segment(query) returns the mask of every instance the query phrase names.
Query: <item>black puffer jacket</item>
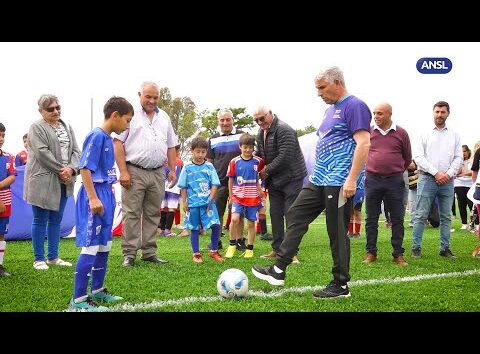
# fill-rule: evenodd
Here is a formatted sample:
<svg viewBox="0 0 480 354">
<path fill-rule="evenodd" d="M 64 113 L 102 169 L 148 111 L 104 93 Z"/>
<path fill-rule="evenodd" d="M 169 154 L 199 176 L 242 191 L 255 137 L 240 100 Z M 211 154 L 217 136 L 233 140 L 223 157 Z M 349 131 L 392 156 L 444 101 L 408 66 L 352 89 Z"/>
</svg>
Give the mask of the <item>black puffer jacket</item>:
<svg viewBox="0 0 480 354">
<path fill-rule="evenodd" d="M 286 124 L 275 115 L 266 137 L 266 141 L 264 146 L 263 131 L 261 128 L 256 137 L 256 144 L 257 148 L 256 155 L 264 159 L 268 175 L 265 183 L 267 188 L 274 188 L 278 189 L 295 180 L 302 179 L 307 175 L 307 171 L 303 154 L 301 150 L 295 130 Z"/>
</svg>

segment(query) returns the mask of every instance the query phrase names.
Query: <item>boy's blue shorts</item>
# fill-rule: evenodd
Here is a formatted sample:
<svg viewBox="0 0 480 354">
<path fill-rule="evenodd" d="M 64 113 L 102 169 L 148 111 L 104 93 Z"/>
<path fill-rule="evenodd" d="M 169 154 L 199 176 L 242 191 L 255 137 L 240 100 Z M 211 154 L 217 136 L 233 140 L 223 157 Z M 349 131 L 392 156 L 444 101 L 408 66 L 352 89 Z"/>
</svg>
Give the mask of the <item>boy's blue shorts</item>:
<svg viewBox="0 0 480 354">
<path fill-rule="evenodd" d="M 213 224 L 220 224 L 218 213 L 215 203 L 212 203 L 209 211 L 207 213 L 207 206 L 189 208 L 189 211 L 185 213 L 184 225 L 186 229 L 193 230 L 199 230 L 201 226 L 205 230 L 210 228 Z"/>
<path fill-rule="evenodd" d="M 256 221 L 257 219 L 257 211 L 264 206 L 261 203 L 257 206 L 244 206 L 237 202 L 233 202 L 231 211 L 232 213 L 236 213 L 244 216 L 247 220 L 252 221 Z"/>
<path fill-rule="evenodd" d="M 104 213 L 102 217 L 98 214 L 92 215 L 89 205 L 86 191 L 83 185 L 81 186 L 77 196 L 76 205 L 76 243 L 77 247 L 85 247 L 101 245 L 107 245 L 108 241 L 112 240 L 112 229 L 116 202 L 115 201 L 115 196 L 112 189 L 112 185 L 108 183 L 94 184 L 95 190 L 99 199 L 103 203 Z"/>
<path fill-rule="evenodd" d="M 1 218 L 0 219 L 0 235 L 6 235 L 8 232 L 9 221 L 9 217 L 3 217 Z"/>
</svg>

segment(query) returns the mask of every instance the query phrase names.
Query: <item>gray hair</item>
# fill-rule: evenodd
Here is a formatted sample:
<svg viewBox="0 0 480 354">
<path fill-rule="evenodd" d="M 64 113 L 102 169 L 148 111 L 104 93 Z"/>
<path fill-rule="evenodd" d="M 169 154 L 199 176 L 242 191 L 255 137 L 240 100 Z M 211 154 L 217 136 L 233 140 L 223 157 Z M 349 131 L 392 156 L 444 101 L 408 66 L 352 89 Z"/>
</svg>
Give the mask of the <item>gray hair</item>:
<svg viewBox="0 0 480 354">
<path fill-rule="evenodd" d="M 143 91 L 146 87 L 151 86 L 155 87 L 157 90 L 158 91 L 159 91 L 159 87 L 155 82 L 151 81 L 145 81 L 141 84 L 140 91 L 140 92 L 144 92 Z"/>
<path fill-rule="evenodd" d="M 262 106 L 258 106 L 254 112 L 254 115 L 259 114 L 266 114 L 270 112 L 271 110 L 266 106 L 260 105 Z"/>
<path fill-rule="evenodd" d="M 341 85 L 345 87 L 345 82 L 342 70 L 338 67 L 337 66 L 333 66 L 319 73 L 315 78 L 316 81 L 324 80 L 328 82 L 328 83 L 332 83 L 336 80 L 338 80 L 339 81 Z"/>
<path fill-rule="evenodd" d="M 59 102 L 58 97 L 52 94 L 42 94 L 39 99 L 38 102 L 38 106 L 40 109 L 44 109 L 48 108 L 51 104 L 55 102 L 57 103 Z"/>
<path fill-rule="evenodd" d="M 232 111 L 229 109 L 220 109 L 217 114 L 217 119 L 218 119 L 227 114 L 231 116 L 233 120 L 233 118 L 234 116 Z"/>
</svg>

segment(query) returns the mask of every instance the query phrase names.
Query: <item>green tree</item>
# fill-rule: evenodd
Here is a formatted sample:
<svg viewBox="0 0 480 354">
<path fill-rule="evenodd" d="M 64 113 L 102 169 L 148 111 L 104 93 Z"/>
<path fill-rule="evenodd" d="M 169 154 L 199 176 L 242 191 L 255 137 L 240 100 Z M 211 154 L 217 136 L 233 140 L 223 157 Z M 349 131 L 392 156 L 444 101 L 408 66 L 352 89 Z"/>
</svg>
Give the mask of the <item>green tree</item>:
<svg viewBox="0 0 480 354">
<path fill-rule="evenodd" d="M 185 156 L 185 153 L 188 149 L 184 142 L 200 129 L 199 121 L 196 118 L 195 107 L 196 109 L 195 103 L 188 97 L 179 98 L 179 97 L 172 99 L 172 96 L 168 87 L 160 88 L 158 107 L 165 111 L 169 116 L 171 120 L 173 128 L 178 137 L 181 146 L 182 156 Z"/>
<path fill-rule="evenodd" d="M 217 114 L 220 109 L 218 108 L 210 112 L 207 110 L 200 113 L 198 116 L 199 121 L 201 121 L 202 131 L 200 135 L 208 138 L 213 135 L 216 131 L 218 126 Z M 234 126 L 239 129 L 242 129 L 246 131 L 250 131 L 256 126 L 253 120 L 253 116 L 245 113 L 246 109 L 245 107 L 240 107 L 238 108 L 228 108 L 232 111 L 234 118 Z"/>
<path fill-rule="evenodd" d="M 317 131 L 317 127 L 316 129 L 313 125 L 310 125 L 300 129 L 296 129 L 297 137 L 299 137 L 313 132 Z"/>
</svg>

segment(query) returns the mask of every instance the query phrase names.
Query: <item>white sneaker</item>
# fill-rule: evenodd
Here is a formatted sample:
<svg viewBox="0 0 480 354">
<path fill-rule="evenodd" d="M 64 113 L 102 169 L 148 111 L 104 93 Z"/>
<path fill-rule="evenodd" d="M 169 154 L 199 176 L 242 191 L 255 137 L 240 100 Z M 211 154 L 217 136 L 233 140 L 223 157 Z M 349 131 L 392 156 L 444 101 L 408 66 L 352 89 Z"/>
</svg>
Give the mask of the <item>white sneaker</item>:
<svg viewBox="0 0 480 354">
<path fill-rule="evenodd" d="M 455 230 L 456 229 L 452 228 L 450 230 L 451 233 L 455 232 Z"/>
<path fill-rule="evenodd" d="M 53 265 L 64 266 L 71 267 L 72 265 L 72 263 L 65 261 L 59 258 L 58 258 L 54 260 L 47 260 L 47 264 Z"/>
<path fill-rule="evenodd" d="M 468 225 L 466 224 L 462 224 L 461 229 L 462 230 L 466 230 L 468 227 Z"/>
<path fill-rule="evenodd" d="M 34 269 L 39 270 L 48 270 L 49 268 L 45 261 L 34 261 L 33 265 Z"/>
</svg>

